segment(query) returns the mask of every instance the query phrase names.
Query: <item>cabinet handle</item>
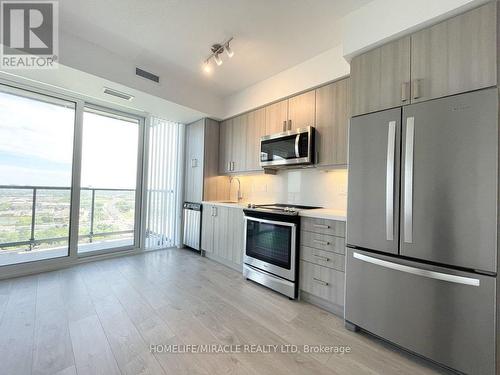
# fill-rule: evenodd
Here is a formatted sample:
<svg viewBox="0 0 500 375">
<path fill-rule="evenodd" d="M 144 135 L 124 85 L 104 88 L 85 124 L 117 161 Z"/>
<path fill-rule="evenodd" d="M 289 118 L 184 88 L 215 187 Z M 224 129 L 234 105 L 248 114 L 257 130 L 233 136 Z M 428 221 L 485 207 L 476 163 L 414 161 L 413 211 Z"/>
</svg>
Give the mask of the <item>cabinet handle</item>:
<svg viewBox="0 0 500 375">
<path fill-rule="evenodd" d="M 234 171 L 234 164 L 235 164 L 233 160 L 231 163 L 231 171 Z"/>
<path fill-rule="evenodd" d="M 415 79 L 413 82 L 413 99 L 417 99 L 421 97 L 421 89 L 422 79 Z"/>
<path fill-rule="evenodd" d="M 283 122 L 283 132 L 287 131 L 286 130 L 287 122 L 285 119 Z"/>
<path fill-rule="evenodd" d="M 288 130 L 291 130 L 292 128 L 292 121 L 290 118 L 288 121 Z"/>
<path fill-rule="evenodd" d="M 217 216 L 217 207 L 213 207 L 214 211 L 214 215 L 212 216 Z"/>
<path fill-rule="evenodd" d="M 198 166 L 197 159 L 193 158 L 195 159 L 191 159 L 191 167 L 193 168 Z"/>
<path fill-rule="evenodd" d="M 330 242 L 320 240 L 314 239 L 313 238 L 313 242 L 315 242 L 325 246 L 330 245 Z"/>
<path fill-rule="evenodd" d="M 312 255 L 317 258 L 318 258 L 327 262 L 328 262 L 331 260 L 327 257 L 325 257 L 315 254 Z"/>
<path fill-rule="evenodd" d="M 319 224 L 313 224 L 314 227 L 324 229 L 330 229 L 330 226 L 329 225 Z"/>
<path fill-rule="evenodd" d="M 401 101 L 404 102 L 408 101 L 409 97 L 408 93 L 409 89 L 409 82 L 403 82 L 401 86 Z"/>
<path fill-rule="evenodd" d="M 314 280 L 315 282 L 324 286 L 328 286 L 329 284 L 329 283 L 322 280 L 321 279 L 313 278 L 313 282 Z"/>
<path fill-rule="evenodd" d="M 227 171 L 231 171 L 231 162 L 228 162 L 227 165 Z"/>
</svg>

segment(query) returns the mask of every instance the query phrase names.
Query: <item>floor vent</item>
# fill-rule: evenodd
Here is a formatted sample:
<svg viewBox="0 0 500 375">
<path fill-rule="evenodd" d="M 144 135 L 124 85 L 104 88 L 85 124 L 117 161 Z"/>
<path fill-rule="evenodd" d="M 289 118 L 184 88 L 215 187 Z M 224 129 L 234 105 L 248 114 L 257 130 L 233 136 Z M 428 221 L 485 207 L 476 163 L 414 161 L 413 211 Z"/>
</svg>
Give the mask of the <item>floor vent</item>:
<svg viewBox="0 0 500 375">
<path fill-rule="evenodd" d="M 152 81 L 156 83 L 159 83 L 160 77 L 154 74 L 141 69 L 136 67 L 136 75 L 141 77 Z"/>
</svg>

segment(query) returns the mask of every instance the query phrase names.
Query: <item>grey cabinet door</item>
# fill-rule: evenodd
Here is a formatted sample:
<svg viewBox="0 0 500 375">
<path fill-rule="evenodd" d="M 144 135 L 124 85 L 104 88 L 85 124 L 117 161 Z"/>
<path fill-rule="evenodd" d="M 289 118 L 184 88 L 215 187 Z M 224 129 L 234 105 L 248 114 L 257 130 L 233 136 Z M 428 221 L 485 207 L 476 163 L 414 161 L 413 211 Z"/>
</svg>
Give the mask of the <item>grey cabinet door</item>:
<svg viewBox="0 0 500 375">
<path fill-rule="evenodd" d="M 243 210 L 239 208 L 230 208 L 228 215 L 228 224 L 231 235 L 230 247 L 228 253 L 228 260 L 235 264 L 242 265 L 244 238 L 244 217 Z"/>
<path fill-rule="evenodd" d="M 202 215 L 201 238 L 201 249 L 207 252 L 213 252 L 214 223 L 212 213 L 213 215 L 213 206 L 211 205 L 203 204 L 202 211 Z"/>
<path fill-rule="evenodd" d="M 204 146 L 204 128 L 205 120 L 203 119 L 191 124 L 186 127 L 186 150 L 185 173 L 184 200 L 190 202 L 194 202 L 201 203 L 203 196 L 203 182 Z"/>
<path fill-rule="evenodd" d="M 232 130 L 231 154 L 232 156 L 231 161 L 231 165 L 230 172 L 240 172 L 245 171 L 246 163 L 246 134 L 248 119 L 247 113 L 242 115 L 238 116 L 233 119 Z"/>
<path fill-rule="evenodd" d="M 348 177 L 349 185 L 346 241 L 348 245 L 397 254 L 398 250 L 398 230 L 399 216 L 398 207 L 399 185 L 399 164 L 401 107 L 358 117 L 351 118 L 349 142 L 349 160 Z"/>
<path fill-rule="evenodd" d="M 316 140 L 317 164 L 321 166 L 330 165 L 343 165 L 347 164 L 347 128 L 350 115 L 350 79 L 347 78 L 322 87 L 316 90 Z"/>
<path fill-rule="evenodd" d="M 353 116 L 395 107 L 408 103 L 410 98 L 410 37 L 406 37 L 387 44 L 353 58 L 351 62 L 352 112 Z"/>
<path fill-rule="evenodd" d="M 473 90 L 496 85 L 496 2 L 491 2 L 478 8 L 416 33 L 411 38 L 411 49 L 412 102 L 417 102 Z"/>
<path fill-rule="evenodd" d="M 291 130 L 315 125 L 315 90 L 311 90 L 302 94 L 289 98 L 288 103 L 288 121 L 287 125 L 286 130 Z"/>
<path fill-rule="evenodd" d="M 214 206 L 214 216 L 213 218 L 214 222 L 213 253 L 218 256 L 227 259 L 228 245 L 228 237 L 229 233 L 228 222 L 228 211 L 231 210 L 227 207 L 221 206 Z"/>
<path fill-rule="evenodd" d="M 402 140 L 402 166 L 401 248 L 401 254 L 409 257 L 484 271 L 496 272 L 497 220 L 498 142 L 497 112 L 498 102 L 497 88 L 493 88 L 410 105 L 404 108 Z"/>
<path fill-rule="evenodd" d="M 276 103 L 269 105 L 265 107 L 266 113 L 266 135 L 273 134 L 285 131 L 288 124 L 288 100 L 283 100 Z"/>
<path fill-rule="evenodd" d="M 246 158 L 245 171 L 252 171 L 261 170 L 260 161 L 260 137 L 266 134 L 265 117 L 266 112 L 265 108 L 261 108 L 248 113 L 248 119 L 246 131 Z"/>
<path fill-rule="evenodd" d="M 220 125 L 219 152 L 219 171 L 221 174 L 225 174 L 229 173 L 231 168 L 232 154 L 232 129 L 233 119 L 223 121 Z"/>
</svg>

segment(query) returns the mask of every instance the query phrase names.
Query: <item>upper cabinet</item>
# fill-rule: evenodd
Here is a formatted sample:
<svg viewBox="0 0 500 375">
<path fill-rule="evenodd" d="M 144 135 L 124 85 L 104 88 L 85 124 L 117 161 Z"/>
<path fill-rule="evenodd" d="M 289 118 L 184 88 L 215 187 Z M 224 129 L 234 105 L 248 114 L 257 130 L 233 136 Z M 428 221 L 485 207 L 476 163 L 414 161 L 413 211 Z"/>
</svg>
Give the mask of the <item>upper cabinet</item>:
<svg viewBox="0 0 500 375">
<path fill-rule="evenodd" d="M 272 104 L 265 107 L 265 120 L 266 134 L 272 134 L 281 132 L 286 131 L 288 124 L 288 100 L 283 100 Z"/>
<path fill-rule="evenodd" d="M 229 119 L 222 122 L 221 121 L 220 128 L 219 153 L 219 172 L 222 174 L 231 172 L 232 160 L 232 151 L 233 153 L 232 144 L 232 131 L 233 119 Z"/>
<path fill-rule="evenodd" d="M 365 53 L 352 59 L 351 63 L 352 103 L 352 116 L 399 106 L 409 101 L 410 97 L 410 38 L 408 37 L 387 44 L 381 47 Z"/>
<path fill-rule="evenodd" d="M 496 85 L 496 2 L 491 2 L 485 5 L 416 33 L 411 38 L 411 52 L 412 102 L 417 102 L 473 90 Z"/>
<path fill-rule="evenodd" d="M 231 145 L 232 149 L 231 172 L 241 172 L 245 171 L 246 165 L 246 137 L 248 122 L 248 114 L 244 114 L 233 118 L 232 131 L 232 143 Z"/>
<path fill-rule="evenodd" d="M 220 126 L 219 157 L 219 174 L 227 174 L 247 171 L 246 170 L 246 136 L 248 124 L 248 114 L 244 114 L 222 122 Z"/>
<path fill-rule="evenodd" d="M 496 2 L 490 2 L 482 6 L 406 37 L 387 44 L 353 58 L 351 62 L 352 104 L 351 108 L 353 116 L 422 101 L 496 85 Z"/>
<path fill-rule="evenodd" d="M 309 126 L 314 126 L 315 122 L 315 106 L 316 104 L 315 99 L 315 89 L 296 96 L 292 97 L 288 100 L 288 119 L 287 123 L 286 130 L 289 130 L 301 128 Z"/>
<path fill-rule="evenodd" d="M 260 138 L 266 134 L 266 108 L 261 108 L 248 113 L 246 132 L 246 163 L 245 170 L 250 171 L 257 171 L 261 169 L 260 162 Z"/>
<path fill-rule="evenodd" d="M 350 113 L 350 79 L 346 78 L 316 89 L 316 112 L 315 116 L 316 132 L 316 162 L 318 166 L 339 165 L 347 165 L 347 130 Z"/>
<path fill-rule="evenodd" d="M 273 134 L 291 130 L 308 126 L 314 126 L 315 116 L 315 91 L 312 90 L 269 105 L 265 109 L 265 118 L 266 134 Z"/>
</svg>

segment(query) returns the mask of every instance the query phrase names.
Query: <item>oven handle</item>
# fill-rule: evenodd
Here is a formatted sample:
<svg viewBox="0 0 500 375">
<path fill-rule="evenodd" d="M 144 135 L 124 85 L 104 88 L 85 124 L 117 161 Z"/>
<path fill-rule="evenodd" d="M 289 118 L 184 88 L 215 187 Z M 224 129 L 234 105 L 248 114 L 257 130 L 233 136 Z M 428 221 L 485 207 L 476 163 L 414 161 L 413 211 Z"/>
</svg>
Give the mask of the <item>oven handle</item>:
<svg viewBox="0 0 500 375">
<path fill-rule="evenodd" d="M 252 221 L 264 223 L 269 224 L 281 225 L 283 226 L 296 227 L 296 225 L 295 223 L 276 221 L 270 220 L 252 217 L 245 216 L 245 220 L 248 221 Z"/>
</svg>

